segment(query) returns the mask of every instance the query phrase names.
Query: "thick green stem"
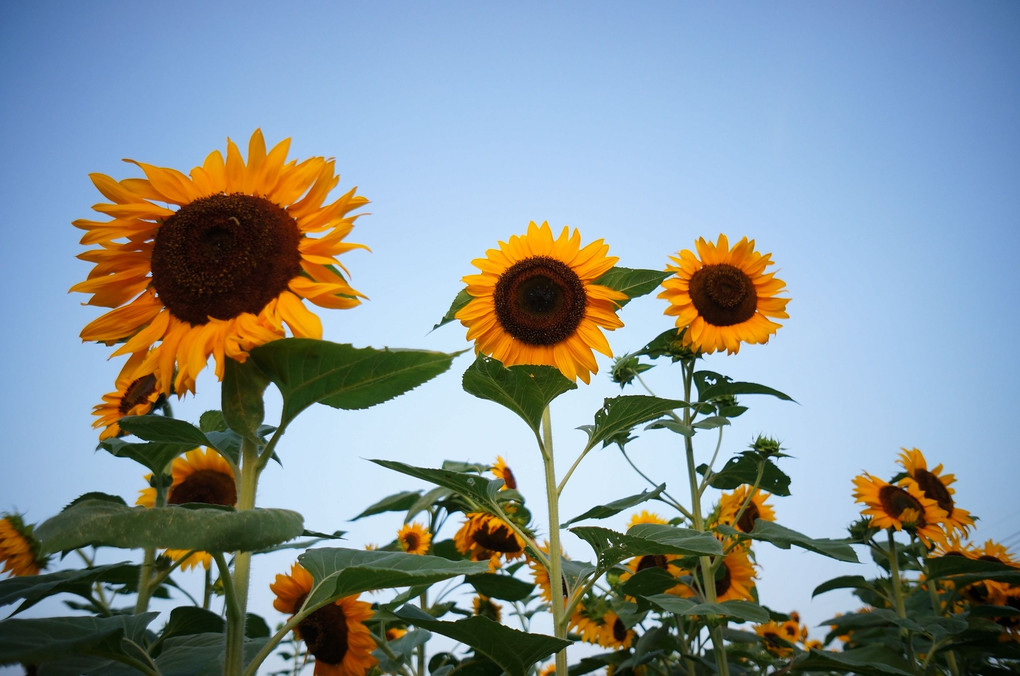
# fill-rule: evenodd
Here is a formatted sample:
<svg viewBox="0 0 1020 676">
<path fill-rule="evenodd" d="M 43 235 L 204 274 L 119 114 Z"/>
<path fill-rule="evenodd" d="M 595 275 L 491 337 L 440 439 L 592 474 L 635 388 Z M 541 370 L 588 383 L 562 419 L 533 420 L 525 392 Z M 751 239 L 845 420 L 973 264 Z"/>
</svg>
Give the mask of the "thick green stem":
<svg viewBox="0 0 1020 676">
<path fill-rule="evenodd" d="M 225 661 L 225 675 L 240 675 L 244 666 L 243 657 L 243 649 L 247 608 L 247 600 L 250 582 L 251 552 L 237 552 L 235 556 L 232 582 L 229 578 L 223 580 L 224 588 L 231 587 L 234 604 L 228 604 Z M 237 493 L 236 511 L 250 510 L 254 508 L 259 471 L 259 454 L 255 443 L 246 437 L 242 440 L 240 474 L 236 479 Z"/>
<path fill-rule="evenodd" d="M 548 555 L 552 613 L 555 638 L 567 639 L 567 618 L 565 612 L 563 589 L 561 549 L 559 527 L 558 504 L 559 493 L 555 473 L 550 411 L 547 405 L 542 414 L 542 451 L 547 497 L 549 524 L 549 550 Z M 555 658 L 557 676 L 567 676 L 567 657 L 565 649 L 558 652 Z"/>
<path fill-rule="evenodd" d="M 148 547 L 143 550 L 143 561 L 140 568 L 137 599 L 135 609 L 135 614 L 140 614 L 147 611 L 149 601 L 154 590 L 153 581 L 155 570 L 154 566 L 156 547 Z M 154 475 L 155 491 L 154 507 L 165 507 L 166 503 L 168 488 L 165 484 L 163 473 L 159 472 Z"/>
<path fill-rule="evenodd" d="M 890 574 L 895 610 L 900 618 L 907 619 L 904 596 L 900 577 L 897 546 L 894 536 L 894 531 L 890 527 L 887 531 L 888 537 L 888 557 L 890 568 Z M 900 635 L 904 641 L 909 662 L 916 672 L 916 662 L 914 656 L 911 632 L 905 628 L 901 628 Z"/>
</svg>

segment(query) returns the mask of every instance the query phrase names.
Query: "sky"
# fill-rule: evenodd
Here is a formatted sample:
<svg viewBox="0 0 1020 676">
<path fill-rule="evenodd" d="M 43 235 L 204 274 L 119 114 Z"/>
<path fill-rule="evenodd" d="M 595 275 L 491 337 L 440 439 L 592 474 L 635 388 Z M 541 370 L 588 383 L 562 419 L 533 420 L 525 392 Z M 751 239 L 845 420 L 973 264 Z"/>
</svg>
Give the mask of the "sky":
<svg viewBox="0 0 1020 676">
<path fill-rule="evenodd" d="M 79 331 L 100 313 L 67 289 L 89 274 L 72 220 L 91 217 L 102 198 L 87 178 L 90 171 L 127 179 L 141 174 L 122 157 L 187 171 L 232 137 L 244 149 L 253 130 L 261 127 L 269 144 L 292 137 L 291 157 L 335 156 L 343 192 L 353 186 L 372 202 L 348 239 L 371 247 L 344 255 L 354 286 L 371 299 L 355 310 L 319 311 L 327 341 L 455 352 L 471 347 L 458 323 L 431 332 L 473 269 L 470 261 L 535 221 L 579 228 L 585 243 L 603 237 L 622 267 L 659 269 L 700 237 L 754 238 L 788 286 L 790 318 L 768 344 L 705 358 L 703 367 L 787 392 L 796 404 L 757 397 L 724 436 L 723 454 L 743 450 L 760 432 L 782 440 L 793 495 L 773 501 L 780 523 L 815 537 L 841 537 L 859 514 L 850 481 L 864 471 L 889 479 L 901 447 L 915 447 L 956 476 L 956 504 L 980 517 L 976 540 L 993 538 L 1020 550 L 1018 475 L 1010 423 L 1018 407 L 1016 251 L 1020 245 L 1020 4 L 990 0 L 980 3 L 871 2 L 706 4 L 693 2 L 435 3 L 173 3 L 4 3 L 0 9 L 0 190 L 5 369 L 0 420 L 8 436 L 0 482 L 0 507 L 38 523 L 84 492 L 98 490 L 135 500 L 144 471 L 96 448 L 91 409 L 112 386 L 120 365 L 104 346 L 81 343 Z M 443 375 L 415 391 L 369 411 L 347 412 L 317 406 L 295 421 L 260 485 L 258 505 L 298 509 L 310 530 L 348 530 L 348 547 L 389 542 L 401 515 L 349 520 L 384 495 L 428 486 L 367 462 L 378 457 L 437 468 L 445 458 L 481 462 L 506 457 L 540 525 L 545 523 L 540 458 L 527 429 L 511 413 L 462 392 L 459 378 L 472 360 L 466 353 Z M 798 610 L 810 625 L 856 606 L 848 596 L 809 597 L 814 586 L 839 574 L 875 574 L 875 569 L 758 545 L 760 599 L 778 611 Z M 612 448 L 588 456 L 565 491 L 560 514 L 571 516 L 646 487 Z M 575 427 L 589 423 L 603 399 L 621 392 L 606 376 L 611 360 L 600 357 L 600 374 L 552 405 L 558 466 L 566 468 L 586 439 Z M 682 495 L 686 477 L 679 442 L 662 432 L 647 432 L 628 447 L 637 463 Z M 620 311 L 626 326 L 608 335 L 615 354 L 635 351 L 673 323 L 652 294 Z M 256 559 L 251 607 L 276 623 L 267 584 L 290 565 L 293 553 Z M 192 421 L 219 402 L 216 380 L 206 372 L 195 396 L 174 403 L 174 413 Z M 680 396 L 679 371 L 658 366 L 647 381 L 659 396 Z M 567 538 L 571 558 L 591 558 L 581 542 Z M 714 438 L 699 446 L 699 461 L 709 456 Z M 622 530 L 628 513 L 606 523 Z"/>
</svg>

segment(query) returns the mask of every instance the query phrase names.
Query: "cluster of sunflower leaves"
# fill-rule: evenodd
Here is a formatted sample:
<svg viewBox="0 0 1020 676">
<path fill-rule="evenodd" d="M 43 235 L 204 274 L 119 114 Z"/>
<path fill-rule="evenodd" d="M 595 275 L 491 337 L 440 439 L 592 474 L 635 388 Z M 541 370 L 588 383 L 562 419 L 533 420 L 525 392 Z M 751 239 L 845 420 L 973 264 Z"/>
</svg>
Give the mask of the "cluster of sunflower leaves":
<svg viewBox="0 0 1020 676">
<path fill-rule="evenodd" d="M 902 577 L 907 617 L 890 610 L 891 561 L 876 554 L 882 575 L 838 577 L 814 590 L 852 589 L 870 610 L 831 619 L 828 636 L 811 642 L 796 613 L 775 611 L 759 604 L 748 565 L 720 565 L 714 604 L 700 596 L 694 573 L 706 556 L 721 557 L 723 541 L 746 560 L 753 559 L 752 543 L 801 548 L 839 560 L 857 561 L 852 544 L 873 546 L 876 530 L 863 523 L 842 540 L 810 538 L 764 518 L 726 523 L 718 506 L 701 533 L 679 518 L 666 521 L 641 512 L 626 533 L 576 523 L 608 518 L 663 498 L 664 485 L 600 505 L 561 524 L 592 548 L 593 562 L 565 555 L 561 575 L 571 622 L 567 640 L 542 631 L 551 596 L 549 577 L 530 544 L 540 535 L 508 466 L 446 462 L 442 468 L 424 468 L 380 459 L 377 464 L 433 484 L 434 489 L 393 494 L 365 509 L 357 518 L 400 512 L 405 524 L 391 543 L 368 551 L 319 545 L 340 535 L 305 531 L 300 516 L 286 510 L 260 509 L 238 512 L 208 504 L 137 510 L 112 495 L 86 494 L 34 531 L 20 522 L 21 533 L 42 540 L 48 552 L 79 553 L 86 567 L 0 580 L 0 602 L 19 603 L 14 615 L 60 593 L 78 597 L 65 605 L 88 616 L 32 619 L 11 618 L 0 623 L 0 662 L 27 664 L 31 673 L 214 673 L 222 648 L 223 617 L 209 609 L 210 598 L 224 590 L 209 573 L 205 597 L 173 609 L 160 632 L 148 629 L 159 613 L 138 611 L 128 602 L 138 590 L 139 564 L 93 565 L 96 547 L 179 547 L 210 552 L 304 550 L 291 574 L 276 577 L 277 607 L 294 613 L 291 623 L 275 629 L 255 614 L 247 618 L 245 652 L 253 660 L 270 645 L 295 668 L 341 645 L 340 673 L 530 674 L 546 670 L 552 654 L 578 641 L 592 646 L 570 669 L 570 673 L 718 673 L 710 631 L 721 632 L 731 673 L 788 672 L 888 674 L 933 673 L 1016 673 L 1020 656 L 1003 630 L 1020 612 L 984 602 L 975 592 L 970 603 L 939 613 L 925 585 Z M 185 450 L 204 445 L 236 459 L 242 441 L 226 422 L 245 406 L 205 414 L 197 426 L 157 414 L 121 421 L 142 442 L 108 439 L 102 447 L 118 456 L 135 459 L 153 471 L 156 487 L 173 480 L 158 473 Z M 504 404 L 537 430 L 541 411 L 571 384 L 550 367 L 511 367 L 480 356 L 464 375 L 465 390 Z M 289 338 L 252 350 L 252 359 L 284 393 L 284 421 L 315 401 L 341 407 L 371 405 L 360 399 L 339 401 L 335 392 L 310 395 L 292 367 L 316 350 L 318 362 L 328 362 L 352 347 Z M 710 476 L 711 487 L 728 492 L 752 485 L 775 496 L 789 495 L 789 479 L 776 464 L 784 456 L 773 441 L 761 439 Z M 636 395 L 609 398 L 586 429 L 590 447 L 628 444 L 636 427 L 659 419 L 674 402 Z M 1015 566 L 950 556 L 926 563 L 926 574 L 947 590 L 1020 584 Z M 698 406 L 715 418 L 742 414 L 735 395 L 780 393 L 704 371 L 697 373 Z M 185 593 L 171 574 L 179 563 L 160 556 L 152 596 L 159 599 Z M 923 545 L 918 541 L 896 553 L 897 571 L 916 569 Z M 673 359 L 668 331 L 639 354 Z M 408 359 L 435 358 L 378 351 L 371 359 L 399 358 L 406 376 Z M 415 385 L 403 381 L 377 396 L 388 398 Z M 391 598 L 357 596 L 374 590 L 397 590 Z M 426 648 L 438 634 L 444 647 L 429 654 Z M 449 360 L 437 359 L 429 374 L 446 368 Z M 262 424 L 257 431 L 263 440 L 275 430 Z M 288 638 L 296 627 L 304 643 Z M 637 364 L 628 358 L 619 362 L 629 370 Z"/>
</svg>

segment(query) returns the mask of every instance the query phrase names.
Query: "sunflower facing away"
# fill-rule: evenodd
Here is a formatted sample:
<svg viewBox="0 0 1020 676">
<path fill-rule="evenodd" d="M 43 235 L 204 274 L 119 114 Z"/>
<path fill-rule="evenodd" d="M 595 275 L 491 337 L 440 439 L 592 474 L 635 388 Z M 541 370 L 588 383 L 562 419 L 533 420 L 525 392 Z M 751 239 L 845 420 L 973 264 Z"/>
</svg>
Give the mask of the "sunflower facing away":
<svg viewBox="0 0 1020 676">
<path fill-rule="evenodd" d="M 309 653 L 316 658 L 314 676 L 364 676 L 378 661 L 371 653 L 377 646 L 365 622 L 374 615 L 370 603 L 358 601 L 358 594 L 337 600 L 314 611 L 298 624 L 295 634 L 305 642 Z M 313 584 L 311 573 L 295 562 L 289 575 L 278 574 L 270 588 L 276 595 L 273 605 L 278 611 L 293 615 L 299 611 Z"/>
<path fill-rule="evenodd" d="M 401 527 L 397 536 L 397 541 L 401 549 L 407 553 L 417 555 L 423 555 L 428 552 L 432 538 L 432 534 L 422 525 L 418 523 L 408 523 Z"/>
<path fill-rule="evenodd" d="M 198 503 L 232 506 L 236 504 L 237 496 L 233 470 L 226 460 L 213 449 L 196 449 L 176 458 L 171 465 L 172 480 L 167 496 L 167 505 Z M 181 565 L 182 571 L 202 565 L 206 569 L 210 568 L 211 558 L 208 553 L 185 550 L 167 549 L 163 554 L 174 561 L 185 559 Z M 140 491 L 136 504 L 150 508 L 155 506 L 156 489 L 151 486 Z"/>
<path fill-rule="evenodd" d="M 891 484 L 865 473 L 854 478 L 853 482 L 855 486 L 854 497 L 856 501 L 866 505 L 866 509 L 862 510 L 863 515 L 870 516 L 872 527 L 881 529 L 892 528 L 899 530 L 905 529 L 916 532 L 919 538 L 928 545 L 942 541 L 946 534 L 939 524 L 945 520 L 945 511 L 933 500 L 925 495 L 915 481 L 909 478 L 904 479 L 899 485 Z"/>
<path fill-rule="evenodd" d="M 611 347 L 600 329 L 613 330 L 624 325 L 615 314 L 619 301 L 626 300 L 627 295 L 593 282 L 614 266 L 619 258 L 607 256 L 609 246 L 599 239 L 582 248 L 580 234 L 565 227 L 555 240 L 547 222 L 540 226 L 531 221 L 526 235 L 510 237 L 509 242 L 499 242 L 499 249 L 489 249 L 484 257 L 472 262 L 482 273 L 463 277 L 472 300 L 455 314 L 455 318 L 468 328 L 467 339 L 475 341 L 476 351 L 491 356 L 506 365 L 532 364 L 553 366 L 572 381 L 579 378 L 587 384 L 598 369 L 593 350 L 612 357 Z"/>
<path fill-rule="evenodd" d="M 504 481 L 504 485 L 502 489 L 517 489 L 517 484 L 514 474 L 501 456 L 497 456 L 495 463 L 491 468 L 493 475 Z"/>
<path fill-rule="evenodd" d="M 781 325 L 771 320 L 789 317 L 785 310 L 789 299 L 775 297 L 785 290 L 785 283 L 763 270 L 772 264 L 771 255 L 758 253 L 754 248 L 755 242 L 744 237 L 731 250 L 726 235 L 720 234 L 717 245 L 700 238 L 696 243 L 697 255 L 686 249 L 669 258 L 674 262 L 665 269 L 676 274 L 661 283 L 664 290 L 657 296 L 671 303 L 664 313 L 676 317 L 676 327 L 687 330 L 682 333 L 683 345 L 707 354 L 724 349 L 731 354 L 738 352 L 740 343 L 766 343 Z"/>
<path fill-rule="evenodd" d="M 250 139 L 246 163 L 235 143 L 228 139 L 226 158 L 216 150 L 188 174 L 131 160 L 146 176 L 117 181 L 103 174 L 91 174 L 92 182 L 109 201 L 92 207 L 113 220 L 76 220 L 73 225 L 85 231 L 81 243 L 92 248 L 78 257 L 95 265 L 87 280 L 74 285 L 70 290 L 90 294 L 89 304 L 113 309 L 85 326 L 81 339 L 119 345 L 114 356 L 152 350 L 145 363 L 155 363 L 165 376 L 161 393 L 194 391 L 194 380 L 212 354 L 216 362 L 216 375 L 222 379 L 225 357 L 244 362 L 251 348 L 285 336 L 284 323 L 295 337 L 321 338 L 321 322 L 304 304 L 303 299 L 325 308 L 351 308 L 364 297 L 349 286 L 337 256 L 362 245 L 344 242 L 357 216 L 349 213 L 368 202 L 352 190 L 329 204 L 323 202 L 339 181 L 332 159 L 287 160 L 289 138 L 267 151 L 260 129 Z"/>
<path fill-rule="evenodd" d="M 2 572 L 17 576 L 37 575 L 45 568 L 48 562 L 48 557 L 40 556 L 40 543 L 33 535 L 33 527 L 25 523 L 22 517 L 17 514 L 4 514 L 0 520 L 0 561 L 3 565 Z"/>
<path fill-rule="evenodd" d="M 955 491 L 950 485 L 956 481 L 954 474 L 942 474 L 943 466 L 940 464 L 930 470 L 922 453 L 917 448 L 909 449 L 903 448 L 899 461 L 909 476 L 918 484 L 925 496 L 933 500 L 947 513 L 942 523 L 947 532 L 959 531 L 965 535 L 974 524 L 974 519 L 968 512 L 955 506 L 953 495 Z"/>
<path fill-rule="evenodd" d="M 115 391 L 103 396 L 103 403 L 94 407 L 93 415 L 99 417 L 93 424 L 94 428 L 104 428 L 100 434 L 100 440 L 118 436 L 122 433 L 118 423 L 122 417 L 148 414 L 157 404 L 162 394 L 158 378 L 151 370 L 143 372 L 138 367 L 145 361 L 146 352 L 139 352 L 130 356 L 116 379 Z"/>
<path fill-rule="evenodd" d="M 476 512 L 467 514 L 467 520 L 454 536 L 455 547 L 463 554 L 467 554 L 474 561 L 490 561 L 490 569 L 494 570 L 499 567 L 501 557 L 509 560 L 523 557 L 525 553 L 525 543 L 517 533 L 503 520 L 487 513 Z"/>
</svg>

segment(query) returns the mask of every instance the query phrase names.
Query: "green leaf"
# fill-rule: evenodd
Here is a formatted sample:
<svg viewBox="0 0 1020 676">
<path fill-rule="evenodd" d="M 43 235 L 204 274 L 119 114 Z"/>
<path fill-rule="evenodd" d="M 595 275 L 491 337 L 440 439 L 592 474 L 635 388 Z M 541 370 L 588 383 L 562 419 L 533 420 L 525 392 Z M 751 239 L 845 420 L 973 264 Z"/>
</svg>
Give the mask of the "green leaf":
<svg viewBox="0 0 1020 676">
<path fill-rule="evenodd" d="M 483 573 L 467 576 L 465 579 L 479 594 L 491 598 L 509 601 L 521 601 L 534 591 L 535 585 L 523 581 L 506 574 Z"/>
<path fill-rule="evenodd" d="M 270 342 L 250 350 L 250 360 L 279 388 L 284 400 L 280 424 L 286 424 L 311 404 L 318 403 L 345 410 L 363 409 L 382 403 L 413 389 L 447 370 L 456 355 L 430 351 L 363 348 L 311 339 L 289 338 Z"/>
<path fill-rule="evenodd" d="M 598 557 L 599 567 L 605 570 L 626 559 L 636 556 L 656 554 L 674 554 L 683 556 L 696 555 L 721 555 L 722 547 L 719 541 L 709 533 L 704 533 L 693 530 L 658 524 L 636 524 L 625 534 L 599 527 L 576 527 L 569 530 L 590 544 Z"/>
<path fill-rule="evenodd" d="M 555 367 L 539 365 L 517 365 L 507 368 L 500 361 L 479 354 L 475 361 L 465 372 L 463 378 L 463 387 L 466 392 L 480 398 L 492 401 L 508 409 L 522 418 L 538 436 L 543 411 L 557 397 L 567 391 L 576 389 L 576 384 L 568 379 Z"/>
<path fill-rule="evenodd" d="M 421 491 L 403 491 L 383 498 L 367 508 L 351 520 L 357 520 L 369 516 L 392 511 L 405 511 L 415 504 L 421 496 Z"/>
<path fill-rule="evenodd" d="M 83 570 L 71 569 L 35 575 L 11 577 L 0 581 L 0 606 L 9 605 L 21 599 L 22 604 L 12 615 L 22 611 L 47 597 L 62 593 L 72 593 L 87 598 L 96 582 L 123 582 L 125 572 L 129 571 L 137 577 L 138 566 L 127 562 L 122 562 Z"/>
<path fill-rule="evenodd" d="M 209 445 L 208 439 L 200 429 L 186 421 L 159 415 L 146 415 L 142 416 L 127 416 L 120 419 L 117 424 L 124 430 L 145 441 L 187 445 L 189 450 L 201 446 Z"/>
<path fill-rule="evenodd" d="M 599 505 L 572 519 L 562 524 L 560 528 L 565 528 L 571 524 L 586 519 L 604 519 L 649 500 L 656 499 L 666 487 L 664 482 L 651 491 L 644 490 L 639 494 L 616 500 L 604 505 Z"/>
<path fill-rule="evenodd" d="M 636 353 L 638 355 L 643 355 L 653 359 L 665 356 L 669 357 L 675 362 L 679 360 L 682 354 L 690 352 L 688 348 L 684 348 L 681 339 L 681 333 L 678 329 L 674 327 L 663 332 L 646 345 L 642 350 Z"/>
<path fill-rule="evenodd" d="M 159 637 L 160 643 L 175 637 L 206 633 L 223 633 L 225 626 L 225 620 L 217 614 L 199 607 L 191 606 L 181 606 L 171 610 L 170 616 Z"/>
<path fill-rule="evenodd" d="M 226 359 L 221 391 L 221 402 L 223 418 L 228 427 L 243 437 L 253 440 L 257 440 L 257 431 L 264 419 L 265 410 L 263 397 L 269 381 L 259 370 L 257 366 L 251 359 L 242 364 L 234 359 Z"/>
<path fill-rule="evenodd" d="M 686 402 L 643 395 L 623 395 L 605 399 L 602 408 L 595 413 L 595 425 L 582 427 L 589 435 L 587 447 L 592 448 L 600 441 L 604 446 L 622 439 L 625 440 L 634 426 L 654 420 L 668 414 L 675 409 L 686 406 Z"/>
<path fill-rule="evenodd" d="M 710 371 L 699 371 L 694 373 L 693 377 L 699 393 L 700 401 L 707 402 L 722 396 L 731 396 L 749 394 L 771 395 L 785 401 L 794 401 L 791 397 L 777 390 L 760 384 L 745 382 L 734 382 L 729 377 Z"/>
<path fill-rule="evenodd" d="M 505 671 L 510 676 L 525 676 L 532 665 L 570 645 L 568 641 L 540 634 L 531 634 L 516 630 L 483 617 L 475 616 L 453 622 L 440 621 L 412 606 L 404 606 L 395 613 L 409 623 L 455 640 L 486 656 Z"/>
<path fill-rule="evenodd" d="M 220 633 L 202 633 L 176 637 L 168 639 L 163 650 L 157 658 L 156 663 L 162 676 L 222 676 L 224 669 L 224 635 Z M 243 643 L 243 662 L 249 663 L 266 642 L 265 638 L 252 639 L 248 638 Z"/>
<path fill-rule="evenodd" d="M 943 556 L 926 559 L 928 577 L 933 579 L 952 578 L 957 584 L 961 584 L 988 579 L 1020 586 L 1020 569 L 1008 565 L 998 561 L 984 560 L 974 560 L 959 556 Z"/>
<path fill-rule="evenodd" d="M 646 429 L 668 429 L 673 432 L 686 437 L 693 437 L 696 432 L 693 427 L 682 422 L 670 419 L 658 420 L 648 425 Z"/>
<path fill-rule="evenodd" d="M 431 330 L 435 330 L 442 326 L 455 320 L 455 314 L 468 304 L 472 298 L 465 289 L 461 289 L 455 297 L 449 309 L 440 321 Z"/>
<path fill-rule="evenodd" d="M 35 533 L 41 542 L 43 553 L 66 551 L 85 546 L 110 546 L 126 548 L 158 547 L 213 552 L 256 551 L 300 536 L 303 530 L 303 519 L 299 513 L 281 509 L 256 509 L 237 512 L 230 509 L 207 506 L 196 508 L 177 506 L 158 508 L 130 507 L 103 500 L 90 499 L 75 503 L 37 527 Z"/>
<path fill-rule="evenodd" d="M 645 598 L 663 593 L 678 584 L 677 579 L 666 570 L 656 566 L 652 566 L 636 572 L 621 585 L 621 591 L 630 596 Z"/>
<path fill-rule="evenodd" d="M 392 658 L 380 648 L 371 652 L 379 661 L 378 667 L 381 672 L 395 674 L 401 673 L 401 666 L 404 662 L 409 663 L 418 646 L 425 644 L 432 636 L 431 632 L 424 630 L 412 630 L 397 639 L 385 642 L 389 653 L 395 655 L 396 659 Z"/>
<path fill-rule="evenodd" d="M 837 589 L 857 589 L 874 590 L 874 588 L 863 576 L 857 575 L 849 575 L 847 576 L 841 576 L 827 581 L 816 587 L 812 593 L 812 598 L 820 594 Z"/>
<path fill-rule="evenodd" d="M 488 571 L 488 562 L 452 561 L 441 557 L 412 555 L 400 552 L 389 552 L 374 550 L 359 550 L 340 548 L 311 549 L 298 557 L 300 563 L 313 577 L 315 583 L 306 603 L 309 607 L 317 607 L 327 602 L 346 596 L 370 590 L 430 584 L 461 575 L 470 575 Z"/>
<path fill-rule="evenodd" d="M 39 664 L 65 657 L 81 655 L 119 659 L 127 656 L 121 644 L 124 638 L 144 646 L 146 628 L 160 613 L 154 612 L 138 615 L 120 615 L 109 617 L 56 617 L 41 619 L 7 619 L 0 623 L 0 664 L 26 663 Z"/>
<path fill-rule="evenodd" d="M 732 490 L 744 484 L 752 486 L 758 477 L 759 464 L 764 463 L 761 480 L 758 485 L 760 489 L 778 496 L 790 496 L 790 478 L 775 465 L 771 460 L 763 458 L 753 451 L 744 451 L 728 460 L 725 466 L 718 473 L 713 473 L 709 481 L 711 486 L 723 490 Z M 708 466 L 702 465 L 697 468 L 699 473 L 704 474 Z"/>
<path fill-rule="evenodd" d="M 131 459 L 137 462 L 154 474 L 165 473 L 169 465 L 177 457 L 197 447 L 189 443 L 161 443 L 157 442 L 143 443 L 136 443 L 126 442 L 118 438 L 110 438 L 100 442 L 100 447 L 117 457 L 123 457 Z"/>
<path fill-rule="evenodd" d="M 751 532 L 741 534 L 755 540 L 768 542 L 782 549 L 790 549 L 791 545 L 796 545 L 804 549 L 815 552 L 840 561 L 860 563 L 856 553 L 846 540 L 839 540 L 824 538 L 814 539 L 774 522 L 757 519 Z M 740 533 L 731 528 L 725 528 L 726 532 L 733 534 Z"/>
<path fill-rule="evenodd" d="M 798 656 L 791 665 L 794 671 L 837 671 L 865 675 L 876 675 L 892 674 L 896 676 L 907 676 L 914 673 L 912 666 L 898 653 L 885 646 L 876 643 L 839 652 L 812 649 L 807 653 Z"/>
<path fill-rule="evenodd" d="M 654 270 L 613 267 L 593 283 L 627 294 L 627 299 L 618 302 L 620 308 L 632 299 L 648 294 L 653 291 L 666 279 L 674 273 Z"/>
<path fill-rule="evenodd" d="M 475 474 L 456 472 L 450 470 L 422 468 L 408 465 L 399 462 L 379 459 L 370 459 L 370 461 L 382 466 L 429 482 L 448 489 L 473 500 L 480 505 L 494 508 L 497 503 L 497 497 L 504 482 L 500 479 L 490 479 Z"/>
<path fill-rule="evenodd" d="M 699 603 L 693 600 L 663 593 L 644 597 L 663 611 L 686 616 L 703 616 L 714 615 L 727 617 L 735 620 L 759 623 L 769 622 L 769 612 L 761 606 L 752 602 L 734 600 L 715 603 Z"/>
</svg>

